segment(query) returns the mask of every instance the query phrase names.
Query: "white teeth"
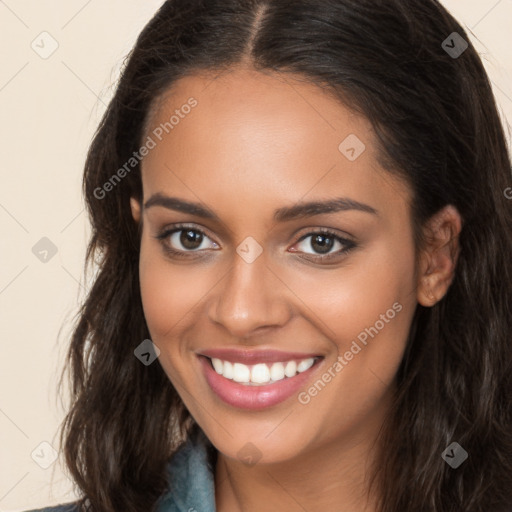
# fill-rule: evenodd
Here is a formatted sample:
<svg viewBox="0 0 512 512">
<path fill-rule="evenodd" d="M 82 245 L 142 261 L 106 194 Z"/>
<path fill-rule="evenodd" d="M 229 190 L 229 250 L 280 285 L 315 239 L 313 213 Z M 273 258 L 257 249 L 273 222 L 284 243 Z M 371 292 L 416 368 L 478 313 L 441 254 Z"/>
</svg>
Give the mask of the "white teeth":
<svg viewBox="0 0 512 512">
<path fill-rule="evenodd" d="M 288 377 L 292 377 L 297 374 L 296 373 L 297 369 L 297 365 L 295 361 L 288 361 L 288 362 L 285 367 L 285 375 Z"/>
<path fill-rule="evenodd" d="M 223 363 L 220 359 L 216 358 L 212 358 L 212 363 L 215 370 L 218 374 L 222 375 L 223 373 Z"/>
<path fill-rule="evenodd" d="M 250 381 L 250 371 L 249 367 L 243 364 L 239 363 L 234 363 L 233 366 L 233 380 L 236 382 L 246 383 Z"/>
<path fill-rule="evenodd" d="M 284 364 L 279 362 L 280 363 L 274 363 L 271 368 L 270 371 L 270 378 L 274 381 L 282 380 L 285 376 Z"/>
<path fill-rule="evenodd" d="M 311 359 L 304 360 L 299 363 L 297 367 L 297 371 L 299 372 L 303 372 L 310 368 L 313 364 L 314 362 L 314 358 L 309 358 Z"/>
<path fill-rule="evenodd" d="M 290 378 L 309 369 L 316 362 L 314 357 L 298 361 L 278 362 L 274 363 L 269 367 L 265 362 L 250 366 L 240 363 L 233 363 L 216 358 L 211 359 L 214 370 L 219 374 L 228 379 L 248 385 L 263 385 L 279 381 L 286 377 Z"/>
<path fill-rule="evenodd" d="M 223 371 L 222 375 L 227 378 L 229 379 L 233 379 L 233 366 L 231 362 L 226 361 L 224 362 L 223 363 Z"/>
<path fill-rule="evenodd" d="M 263 363 L 261 363 L 253 366 L 250 373 L 251 377 L 250 380 L 254 383 L 268 383 L 270 379 L 270 371 L 267 365 Z"/>
</svg>

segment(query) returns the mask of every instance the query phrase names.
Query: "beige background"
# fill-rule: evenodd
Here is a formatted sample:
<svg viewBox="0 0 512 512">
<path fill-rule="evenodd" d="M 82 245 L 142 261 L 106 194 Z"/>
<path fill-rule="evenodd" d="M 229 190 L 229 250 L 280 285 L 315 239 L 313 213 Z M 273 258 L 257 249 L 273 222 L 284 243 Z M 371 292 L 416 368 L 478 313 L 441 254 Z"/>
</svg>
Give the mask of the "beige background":
<svg viewBox="0 0 512 512">
<path fill-rule="evenodd" d="M 60 458 L 46 470 L 35 462 L 51 461 L 51 449 L 41 442 L 50 443 L 58 453 L 56 432 L 65 412 L 55 391 L 70 330 L 70 322 L 84 293 L 83 262 L 89 229 L 81 195 L 81 173 L 87 147 L 109 99 L 122 61 L 141 29 L 160 5 L 163 0 L 50 0 L 43 2 L 16 0 L 0 0 L 0 38 L 2 65 L 0 69 L 0 116 L 1 166 L 0 211 L 1 235 L 0 298 L 2 347 L 0 362 L 0 511 L 18 511 L 74 500 L 72 485 L 64 474 Z M 511 34 L 512 0 L 444 0 L 443 4 L 467 27 L 490 75 L 504 122 L 512 120 L 512 38 Z M 45 264 L 35 257 L 31 248 L 43 237 L 48 237 L 57 248 L 57 253 Z M 32 41 L 38 52 L 48 51 L 53 43 L 52 38 L 58 42 L 58 49 L 46 60 L 31 48 Z M 44 30 L 52 36 L 40 35 Z"/>
</svg>

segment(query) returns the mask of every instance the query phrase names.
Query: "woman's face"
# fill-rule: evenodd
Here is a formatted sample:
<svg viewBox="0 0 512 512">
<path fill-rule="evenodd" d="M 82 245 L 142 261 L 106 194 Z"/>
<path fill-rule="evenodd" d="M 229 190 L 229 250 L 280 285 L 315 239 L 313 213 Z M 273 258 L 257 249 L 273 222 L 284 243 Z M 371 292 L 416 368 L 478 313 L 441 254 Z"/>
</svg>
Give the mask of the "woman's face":
<svg viewBox="0 0 512 512">
<path fill-rule="evenodd" d="M 396 372 L 402 358 L 417 301 L 416 264 L 412 232 L 409 188 L 378 167 L 370 123 L 354 114 L 316 86 L 282 77 L 237 69 L 218 77 L 196 76 L 180 80 L 152 116 L 146 139 L 148 150 L 142 165 L 143 206 L 132 200 L 133 217 L 143 222 L 140 262 L 140 281 L 144 312 L 153 342 L 161 350 L 159 361 L 187 408 L 217 449 L 230 458 L 270 463 L 289 460 L 339 442 L 351 448 L 374 436 L 389 405 Z M 337 207 L 320 206 L 338 200 Z"/>
</svg>

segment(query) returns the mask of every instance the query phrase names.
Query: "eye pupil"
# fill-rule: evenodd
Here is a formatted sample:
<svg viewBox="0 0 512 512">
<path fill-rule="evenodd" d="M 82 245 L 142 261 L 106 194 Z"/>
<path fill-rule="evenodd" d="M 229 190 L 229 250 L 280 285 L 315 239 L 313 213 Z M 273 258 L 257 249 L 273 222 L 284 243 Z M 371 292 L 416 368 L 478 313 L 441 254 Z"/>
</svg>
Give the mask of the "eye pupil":
<svg viewBox="0 0 512 512">
<path fill-rule="evenodd" d="M 318 234 L 311 240 L 311 245 L 314 250 L 320 253 L 328 253 L 332 249 L 334 242 L 333 238 L 327 235 Z M 314 243 L 319 244 L 320 248 L 318 251 L 314 246 Z M 330 242 L 326 242 L 327 239 Z"/>
<path fill-rule="evenodd" d="M 182 230 L 180 237 L 180 242 L 185 248 L 190 249 L 195 249 L 201 245 L 202 239 L 202 234 L 196 231 L 188 229 L 190 230 Z M 195 244 L 198 240 L 199 242 L 196 247 Z"/>
</svg>

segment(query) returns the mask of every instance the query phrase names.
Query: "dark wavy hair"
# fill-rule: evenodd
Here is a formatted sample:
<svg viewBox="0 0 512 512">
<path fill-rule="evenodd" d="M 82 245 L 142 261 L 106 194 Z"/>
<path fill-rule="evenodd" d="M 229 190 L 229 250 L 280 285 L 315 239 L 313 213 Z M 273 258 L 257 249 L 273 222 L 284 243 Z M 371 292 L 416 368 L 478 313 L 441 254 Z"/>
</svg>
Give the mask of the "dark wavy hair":
<svg viewBox="0 0 512 512">
<path fill-rule="evenodd" d="M 447 204 L 455 205 L 464 223 L 459 238 L 460 253 L 452 283 L 444 298 L 432 307 L 416 306 L 405 355 L 397 373 L 398 389 L 389 416 L 382 427 L 377 464 L 371 480 L 379 488 L 379 512 L 496 512 L 512 505 L 512 202 L 505 192 L 511 184 L 510 155 L 490 83 L 480 59 L 462 26 L 435 0 L 167 0 L 143 30 L 123 66 L 119 83 L 91 144 L 85 165 L 83 187 L 92 229 L 84 266 L 96 265 L 97 272 L 76 318 L 63 376 L 68 372 L 71 406 L 59 431 L 68 469 L 78 492 L 96 510 L 104 512 L 137 512 L 154 510 L 160 496 L 168 490 L 165 469 L 170 456 L 198 428 L 159 363 L 145 367 L 134 355 L 134 349 L 150 335 L 143 313 L 139 284 L 140 229 L 131 216 L 130 197 L 143 198 L 139 163 L 102 199 L 97 192 L 142 146 L 149 115 L 159 99 L 179 78 L 206 71 L 215 74 L 243 65 L 264 72 L 290 73 L 335 94 L 341 103 L 366 117 L 373 125 L 382 167 L 406 181 L 414 194 L 412 217 L 417 251 L 424 247 L 424 223 Z M 470 454 L 458 469 L 450 468 L 440 454 L 454 440 Z M 455 31 L 470 45 L 457 59 L 445 51 L 441 43 Z"/>
</svg>

